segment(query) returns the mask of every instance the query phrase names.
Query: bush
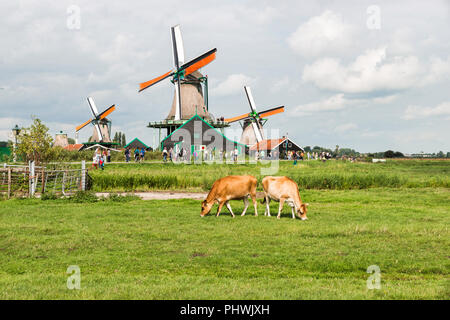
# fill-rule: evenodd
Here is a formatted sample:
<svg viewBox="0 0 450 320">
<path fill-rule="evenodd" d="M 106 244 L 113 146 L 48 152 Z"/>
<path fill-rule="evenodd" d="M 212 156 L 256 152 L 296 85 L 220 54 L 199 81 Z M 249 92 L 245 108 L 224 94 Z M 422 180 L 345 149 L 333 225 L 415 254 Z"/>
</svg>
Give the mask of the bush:
<svg viewBox="0 0 450 320">
<path fill-rule="evenodd" d="M 54 193 L 52 192 L 46 192 L 41 195 L 41 200 L 43 201 L 52 200 L 56 200 L 60 198 Z"/>
<path fill-rule="evenodd" d="M 133 194 L 119 195 L 121 194 L 114 193 L 110 193 L 109 196 L 102 199 L 104 201 L 123 202 L 127 202 L 136 200 L 140 200 L 141 199 L 137 196 Z"/>
<path fill-rule="evenodd" d="M 99 200 L 95 193 L 90 191 L 77 191 L 74 195 L 68 198 L 68 200 L 77 203 L 91 203 L 96 202 Z"/>
</svg>

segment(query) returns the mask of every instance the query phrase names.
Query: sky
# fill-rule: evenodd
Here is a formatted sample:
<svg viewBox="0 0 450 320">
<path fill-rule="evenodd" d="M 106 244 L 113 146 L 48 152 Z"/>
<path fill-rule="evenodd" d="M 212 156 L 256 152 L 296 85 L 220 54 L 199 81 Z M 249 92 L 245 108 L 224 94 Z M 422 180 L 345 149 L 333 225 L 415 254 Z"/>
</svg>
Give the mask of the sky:
<svg viewBox="0 0 450 320">
<path fill-rule="evenodd" d="M 7 140 L 15 123 L 24 128 L 31 124 L 33 116 L 40 118 L 49 128 L 52 136 L 61 130 L 74 139 L 75 127 L 91 117 L 86 98 L 92 95 L 100 111 L 116 103 L 117 109 L 111 114 L 112 132 L 123 131 L 128 141 L 136 137 L 153 146 L 157 133 L 146 127 L 148 122 L 162 120 L 167 116 L 172 102 L 174 89 L 170 81 L 164 81 L 138 94 L 138 85 L 170 70 L 173 66 L 170 32 L 172 26 L 180 23 L 186 59 L 194 58 L 212 48 L 217 48 L 217 59 L 200 71 L 208 76 L 210 110 L 215 117 L 231 117 L 250 111 L 243 88 L 244 84 L 251 87 L 258 111 L 284 104 L 285 112 L 268 118 L 265 128 L 269 138 L 286 135 L 302 146 L 347 147 L 363 152 L 385 151 L 389 149 L 406 153 L 450 151 L 450 1 L 227 1 L 84 1 L 78 0 L 42 1 L 1 1 L 0 9 L 0 140 Z M 86 141 L 92 133 L 92 126 L 80 130 L 79 141 Z M 229 132 L 239 132 L 240 124 L 234 124 Z"/>
</svg>

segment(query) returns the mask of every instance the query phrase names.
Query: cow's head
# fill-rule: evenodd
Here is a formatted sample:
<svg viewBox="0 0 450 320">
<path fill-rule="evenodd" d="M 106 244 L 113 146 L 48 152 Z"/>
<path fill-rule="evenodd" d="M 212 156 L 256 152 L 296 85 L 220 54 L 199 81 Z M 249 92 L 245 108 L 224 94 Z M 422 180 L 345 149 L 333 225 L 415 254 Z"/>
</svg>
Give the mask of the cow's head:
<svg viewBox="0 0 450 320">
<path fill-rule="evenodd" d="M 206 215 L 210 212 L 213 205 L 213 202 L 208 203 L 205 199 L 203 202 L 202 200 L 201 211 L 201 215 L 202 217 Z"/>
<path fill-rule="evenodd" d="M 297 211 L 298 215 L 299 216 L 301 220 L 306 220 L 308 219 L 306 215 L 307 213 L 307 206 L 310 204 L 308 203 L 301 203 L 301 204 Z"/>
</svg>

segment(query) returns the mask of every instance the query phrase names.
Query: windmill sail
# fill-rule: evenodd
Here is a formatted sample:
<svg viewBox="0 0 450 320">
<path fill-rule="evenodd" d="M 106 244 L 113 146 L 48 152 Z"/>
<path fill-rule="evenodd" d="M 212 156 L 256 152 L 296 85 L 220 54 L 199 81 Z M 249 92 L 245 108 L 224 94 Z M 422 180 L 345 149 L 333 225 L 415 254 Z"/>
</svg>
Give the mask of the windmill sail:
<svg viewBox="0 0 450 320">
<path fill-rule="evenodd" d="M 181 99 L 182 95 L 181 88 L 181 81 L 185 79 L 185 77 L 189 75 L 213 61 L 215 58 L 217 49 L 213 49 L 186 63 L 185 62 L 184 48 L 181 33 L 180 25 L 176 25 L 171 28 L 172 51 L 175 70 L 172 70 L 154 79 L 139 84 L 139 92 L 140 92 L 161 81 L 169 77 L 172 77 L 172 81 L 175 85 L 175 107 L 174 120 L 179 120 L 183 118 L 182 111 L 182 103 Z"/>
<path fill-rule="evenodd" d="M 76 132 L 77 132 L 86 126 L 90 123 L 92 123 L 95 129 L 94 136 L 98 136 L 99 142 L 103 142 L 105 139 L 104 135 L 101 130 L 100 126 L 104 126 L 104 119 L 115 110 L 115 105 L 113 105 L 108 108 L 101 113 L 99 115 L 98 110 L 92 97 L 88 97 L 87 99 L 92 115 L 93 113 L 93 118 L 76 127 Z M 106 130 L 107 137 L 108 136 L 107 140 L 111 140 L 109 138 L 109 134 Z"/>
</svg>

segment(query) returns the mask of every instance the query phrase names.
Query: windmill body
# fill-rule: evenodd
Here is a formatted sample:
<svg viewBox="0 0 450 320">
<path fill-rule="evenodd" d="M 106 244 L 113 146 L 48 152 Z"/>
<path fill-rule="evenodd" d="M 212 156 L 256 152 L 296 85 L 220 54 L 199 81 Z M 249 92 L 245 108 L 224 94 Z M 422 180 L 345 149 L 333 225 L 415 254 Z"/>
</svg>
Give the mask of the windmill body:
<svg viewBox="0 0 450 320">
<path fill-rule="evenodd" d="M 111 121 L 105 118 L 115 110 L 115 105 L 113 105 L 104 111 L 99 113 L 94 101 L 92 97 L 88 97 L 87 99 L 93 118 L 76 127 L 76 131 L 77 135 L 81 129 L 90 124 L 92 124 L 94 127 L 91 141 L 83 144 L 88 145 L 93 143 L 97 143 L 107 145 L 112 145 L 114 144 L 110 138 L 111 134 Z"/>
<path fill-rule="evenodd" d="M 264 134 L 263 127 L 268 117 L 279 113 L 284 112 L 284 106 L 281 106 L 263 111 L 261 112 L 257 112 L 256 107 L 250 87 L 244 85 L 244 91 L 245 91 L 250 108 L 250 112 L 236 117 L 225 119 L 225 122 L 230 123 L 239 121 L 243 121 L 242 127 L 243 131 L 241 136 L 240 143 L 250 146 L 254 145 L 264 140 L 265 139 Z"/>
<path fill-rule="evenodd" d="M 197 115 L 214 127 L 221 129 L 228 126 L 226 122 L 216 120 L 209 111 L 208 102 L 208 84 L 207 76 L 203 76 L 198 70 L 210 63 L 215 59 L 217 49 L 212 49 L 194 59 L 187 61 L 185 56 L 183 42 L 181 34 L 180 25 L 171 27 L 170 32 L 172 45 L 173 69 L 158 77 L 140 84 L 139 92 L 140 92 L 168 78 L 174 85 L 174 95 L 171 107 L 166 118 L 160 121 L 149 122 L 148 127 L 158 129 L 159 131 L 158 146 L 162 140 L 161 133 L 161 129 L 167 129 L 167 137 L 194 116 Z"/>
</svg>

